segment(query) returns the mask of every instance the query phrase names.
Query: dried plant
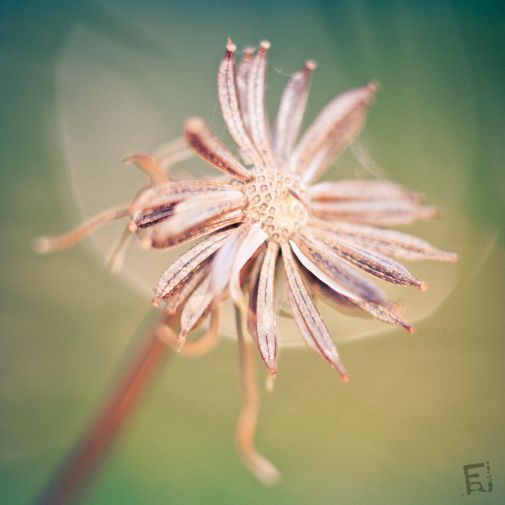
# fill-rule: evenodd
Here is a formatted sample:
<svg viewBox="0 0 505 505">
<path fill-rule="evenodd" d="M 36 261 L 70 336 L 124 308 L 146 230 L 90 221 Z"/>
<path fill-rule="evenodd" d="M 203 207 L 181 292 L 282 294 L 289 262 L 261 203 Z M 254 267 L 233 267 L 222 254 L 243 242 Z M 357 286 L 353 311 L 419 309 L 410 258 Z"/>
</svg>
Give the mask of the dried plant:
<svg viewBox="0 0 505 505">
<path fill-rule="evenodd" d="M 299 135 L 315 63 L 310 61 L 290 77 L 283 93 L 275 122 L 271 128 L 264 105 L 268 42 L 261 42 L 258 49 L 246 48 L 237 67 L 235 45 L 228 39 L 225 56 L 220 65 L 217 80 L 219 101 L 226 126 L 240 153 L 240 161 L 220 141 L 201 118 L 189 118 L 184 125 L 184 135 L 191 149 L 208 163 L 224 173 L 224 177 L 202 180 L 176 180 L 167 174 L 166 166 L 186 157 L 185 151 L 174 149 L 157 158 L 142 154 L 127 158 L 148 174 L 151 181 L 125 208 L 109 210 L 62 237 L 39 239 L 38 248 L 44 252 L 71 246 L 98 227 L 118 218 L 130 219 L 113 259 L 114 266 L 121 264 L 129 237 L 136 234 L 144 248 L 164 249 L 199 239 L 203 239 L 165 270 L 155 290 L 154 304 L 166 302 L 163 323 L 156 330 L 161 338 L 188 353 L 198 354 L 211 348 L 217 340 L 219 304 L 229 296 L 236 307 L 244 402 L 236 433 L 238 447 L 247 465 L 264 483 L 276 480 L 277 470 L 255 450 L 253 440 L 258 402 L 250 343 L 254 341 L 270 378 L 278 371 L 276 273 L 282 261 L 289 308 L 306 344 L 333 366 L 345 383 L 349 377 L 326 325 L 312 299 L 317 295 L 340 307 L 351 308 L 412 332 L 414 328 L 400 317 L 397 306 L 370 280 L 371 276 L 390 283 L 424 289 L 425 285 L 394 259 L 456 262 L 457 255 L 437 249 L 418 237 L 382 228 L 437 217 L 437 209 L 422 205 L 420 196 L 394 183 L 383 180 L 346 180 L 313 184 L 361 131 L 378 85 L 372 82 L 338 95 L 321 112 L 303 135 Z M 210 319 L 209 329 L 197 340 L 186 340 L 187 335 Z"/>
</svg>

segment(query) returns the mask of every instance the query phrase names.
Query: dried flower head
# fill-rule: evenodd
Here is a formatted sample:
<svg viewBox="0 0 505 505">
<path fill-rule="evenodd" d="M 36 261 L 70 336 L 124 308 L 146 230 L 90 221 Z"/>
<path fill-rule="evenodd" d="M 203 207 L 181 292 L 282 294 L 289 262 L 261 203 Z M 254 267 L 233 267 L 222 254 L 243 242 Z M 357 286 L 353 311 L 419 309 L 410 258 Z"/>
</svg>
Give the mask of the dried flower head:
<svg viewBox="0 0 505 505">
<path fill-rule="evenodd" d="M 256 396 L 251 387 L 250 359 L 247 348 L 247 332 L 251 336 L 271 377 L 278 372 L 276 273 L 281 262 L 291 313 L 306 344 L 335 368 L 344 382 L 348 380 L 348 375 L 326 325 L 313 301 L 313 296 L 320 296 L 340 307 L 352 308 L 412 332 L 412 326 L 400 317 L 397 306 L 370 280 L 370 275 L 390 283 L 425 289 L 425 285 L 394 259 L 417 260 L 458 261 L 455 254 L 437 249 L 418 237 L 382 228 L 437 217 L 437 209 L 422 205 L 419 195 L 386 180 L 348 180 L 313 184 L 358 134 L 364 125 L 368 109 L 378 88 L 374 82 L 338 95 L 324 108 L 304 134 L 299 135 L 315 63 L 310 60 L 287 81 L 273 128 L 269 123 L 264 103 L 268 42 L 260 42 L 258 49 L 246 48 L 237 68 L 235 45 L 229 40 L 218 73 L 217 84 L 222 116 L 240 154 L 240 159 L 232 154 L 213 133 L 202 118 L 192 117 L 184 123 L 184 135 L 193 152 L 226 175 L 208 180 L 177 180 L 168 176 L 165 167 L 185 156 L 184 152 L 175 150 L 158 157 L 136 155 L 126 158 L 150 175 L 151 183 L 138 194 L 128 207 L 107 211 L 66 235 L 38 241 L 39 251 L 46 251 L 69 247 L 98 227 L 115 219 L 129 217 L 129 222 L 114 258 L 115 265 L 121 262 L 127 237 L 136 234 L 145 248 L 165 249 L 190 241 L 202 239 L 163 272 L 155 291 L 154 304 L 165 301 L 166 324 L 161 330 L 168 339 L 176 332 L 178 345 L 182 347 L 188 334 L 200 326 L 210 317 L 209 331 L 197 342 L 203 349 L 212 346 L 218 331 L 218 311 L 221 301 L 230 296 L 237 309 L 238 333 L 242 356 L 245 402 L 237 433 L 238 446 L 249 466 L 264 481 L 274 480 L 276 469 L 255 450 L 252 441 L 256 416 Z"/>
</svg>

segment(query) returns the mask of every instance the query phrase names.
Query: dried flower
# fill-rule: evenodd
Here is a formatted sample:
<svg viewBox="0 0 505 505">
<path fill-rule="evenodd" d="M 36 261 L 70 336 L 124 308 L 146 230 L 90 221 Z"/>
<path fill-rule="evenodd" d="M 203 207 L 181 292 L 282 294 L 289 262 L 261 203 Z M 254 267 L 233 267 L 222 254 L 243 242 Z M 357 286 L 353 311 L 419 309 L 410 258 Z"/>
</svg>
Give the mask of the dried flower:
<svg viewBox="0 0 505 505">
<path fill-rule="evenodd" d="M 326 325 L 312 300 L 316 294 L 341 307 L 353 308 L 412 332 L 412 326 L 400 318 L 397 307 L 362 271 L 389 283 L 424 289 L 425 285 L 392 257 L 409 260 L 458 261 L 455 254 L 440 250 L 413 236 L 382 228 L 437 217 L 437 209 L 422 205 L 419 196 L 392 182 L 381 180 L 347 180 L 314 184 L 362 129 L 377 87 L 374 82 L 340 94 L 329 103 L 299 139 L 299 132 L 308 96 L 311 74 L 317 65 L 311 60 L 290 77 L 282 96 L 275 123 L 270 127 L 264 103 L 268 42 L 261 42 L 258 49 L 246 48 L 237 69 L 235 45 L 228 39 L 225 56 L 220 65 L 217 79 L 219 100 L 224 121 L 240 152 L 241 162 L 220 142 L 201 118 L 189 118 L 184 125 L 184 135 L 191 149 L 208 163 L 224 173 L 224 177 L 205 180 L 177 180 L 167 176 L 162 159 L 143 155 L 127 157 L 150 176 L 151 184 L 142 190 L 127 207 L 107 211 L 66 235 L 38 241 L 39 251 L 60 249 L 74 244 L 99 226 L 118 218 L 129 217 L 129 223 L 113 260 L 117 265 L 124 254 L 126 238 L 136 232 L 144 248 L 164 249 L 198 239 L 203 239 L 162 273 L 155 291 L 154 304 L 166 301 L 166 325 L 159 329 L 169 341 L 176 330 L 178 346 L 182 347 L 188 334 L 203 324 L 210 317 L 209 331 L 196 343 L 205 350 L 214 344 L 218 329 L 218 309 L 221 301 L 230 296 L 236 307 L 245 400 L 237 431 L 237 442 L 245 460 L 259 478 L 265 481 L 273 480 L 277 474 L 275 468 L 256 451 L 252 442 L 257 411 L 257 402 L 246 333 L 250 334 L 271 378 L 278 369 L 277 316 L 275 282 L 277 267 L 282 259 L 287 295 L 292 315 L 305 342 L 335 368 L 345 383 L 348 375 Z"/>
</svg>

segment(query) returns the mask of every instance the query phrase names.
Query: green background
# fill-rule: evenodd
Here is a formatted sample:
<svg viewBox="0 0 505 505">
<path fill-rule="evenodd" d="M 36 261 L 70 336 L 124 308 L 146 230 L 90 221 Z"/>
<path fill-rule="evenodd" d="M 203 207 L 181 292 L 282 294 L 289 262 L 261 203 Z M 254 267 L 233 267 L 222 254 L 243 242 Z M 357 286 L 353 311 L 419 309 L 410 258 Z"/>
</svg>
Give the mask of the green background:
<svg viewBox="0 0 505 505">
<path fill-rule="evenodd" d="M 414 338 L 397 331 L 343 345 L 341 350 L 353 380 L 344 387 L 327 366 L 305 350 L 284 349 L 275 393 L 264 396 L 257 438 L 258 447 L 281 469 L 284 478 L 276 488 L 263 488 L 242 466 L 233 448 L 233 431 L 239 400 L 235 344 L 227 339 L 211 354 L 199 360 L 171 359 L 163 369 L 87 495 L 85 503 L 354 504 L 505 504 L 504 403 L 504 247 L 505 188 L 503 139 L 505 16 L 499 2 L 348 2 L 146 2 L 140 7 L 134 2 L 2 2 L 0 21 L 1 232 L 0 407 L 0 503 L 31 503 L 71 447 L 128 359 L 132 356 L 152 315 L 148 296 L 123 276 L 110 277 L 99 257 L 86 244 L 68 252 L 38 257 L 32 251 L 33 237 L 60 232 L 80 221 L 80 210 L 74 202 L 75 190 L 86 213 L 107 203 L 115 183 L 129 169 L 120 169 L 121 150 L 149 150 L 177 135 L 185 117 L 199 113 L 225 132 L 217 113 L 215 74 L 226 36 L 232 35 L 239 46 L 271 40 L 269 105 L 273 111 L 286 75 L 311 56 L 318 61 L 307 117 L 311 117 L 338 92 L 375 77 L 382 87 L 362 142 L 388 176 L 420 191 L 443 209 L 443 221 L 415 228 L 421 235 L 461 254 L 461 266 L 445 265 L 433 275 L 433 284 L 450 282 L 450 294 L 433 315 L 418 322 Z M 494 492 L 466 496 L 462 465 L 490 461 Z M 144 115 L 120 98 L 130 84 L 150 108 Z M 69 176 L 69 159 L 97 160 L 97 165 Z M 108 71 L 117 85 L 117 99 L 101 85 Z M 65 131 L 74 133 L 72 155 L 64 145 Z M 357 162 L 346 154 L 341 164 L 344 172 Z M 331 316 L 329 326 L 338 334 L 340 316 Z M 116 161 L 107 173 L 100 165 L 109 156 Z M 83 178 L 84 194 L 69 182 Z M 71 74 L 87 68 L 100 68 L 96 73 Z M 456 277 L 445 281 L 444 272 L 452 269 Z M 106 232 L 102 239 L 113 243 L 113 234 Z M 134 111 L 122 118 L 121 110 Z"/>
</svg>

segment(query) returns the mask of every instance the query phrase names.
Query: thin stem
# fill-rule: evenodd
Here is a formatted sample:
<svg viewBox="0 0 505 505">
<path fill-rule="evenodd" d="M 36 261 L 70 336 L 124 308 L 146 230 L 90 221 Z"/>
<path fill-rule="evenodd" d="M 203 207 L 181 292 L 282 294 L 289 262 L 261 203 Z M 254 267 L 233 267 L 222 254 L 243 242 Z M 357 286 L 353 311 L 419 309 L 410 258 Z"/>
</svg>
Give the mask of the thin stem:
<svg viewBox="0 0 505 505">
<path fill-rule="evenodd" d="M 77 227 L 62 235 L 53 237 L 41 237 L 36 240 L 34 245 L 36 252 L 42 254 L 72 247 L 96 230 L 112 221 L 129 215 L 129 209 L 122 207 L 120 208 L 114 208 L 106 210 L 84 222 Z"/>
<path fill-rule="evenodd" d="M 244 329 L 244 320 L 241 310 L 236 307 L 235 309 L 239 354 L 240 376 L 241 381 L 242 403 L 240 412 L 236 427 L 235 436 L 237 449 L 246 465 L 257 478 L 263 483 L 269 485 L 275 484 L 280 476 L 279 471 L 271 462 L 258 452 L 254 444 L 254 439 L 260 403 L 258 393 L 255 361 L 256 357 L 256 350 L 252 343 L 247 341 Z"/>
<path fill-rule="evenodd" d="M 160 366 L 164 362 L 163 358 L 169 353 L 170 349 L 155 328 L 152 332 L 148 341 L 121 378 L 115 391 L 105 403 L 95 420 L 84 434 L 74 450 L 56 473 L 54 477 L 42 495 L 36 502 L 37 505 L 61 505 L 75 503 L 82 495 L 94 475 L 104 460 L 125 423 L 132 413 L 142 394 Z"/>
</svg>

